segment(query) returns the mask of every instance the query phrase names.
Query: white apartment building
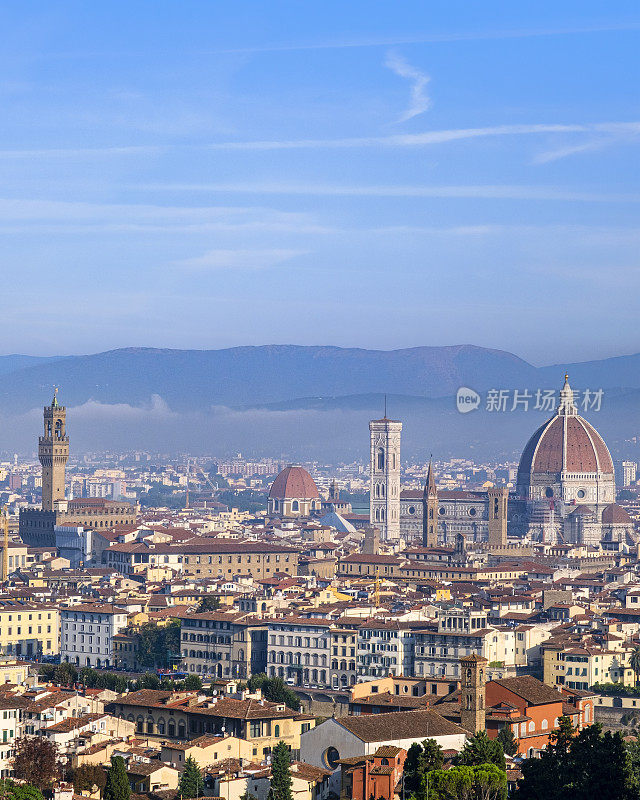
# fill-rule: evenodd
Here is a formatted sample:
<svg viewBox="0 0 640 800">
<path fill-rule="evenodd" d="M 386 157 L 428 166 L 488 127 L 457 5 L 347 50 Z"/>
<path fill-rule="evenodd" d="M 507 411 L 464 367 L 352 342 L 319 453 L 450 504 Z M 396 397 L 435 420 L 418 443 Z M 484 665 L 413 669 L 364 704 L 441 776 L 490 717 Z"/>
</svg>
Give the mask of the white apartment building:
<svg viewBox="0 0 640 800">
<path fill-rule="evenodd" d="M 331 621 L 297 617 L 293 619 L 268 620 L 267 673 L 270 677 L 281 677 L 291 684 L 327 687 L 332 685 L 331 668 Z"/>
<path fill-rule="evenodd" d="M 412 676 L 414 672 L 413 651 L 414 647 L 413 628 L 420 627 L 419 623 L 398 622 L 397 620 L 380 620 L 372 619 L 365 622 L 358 628 L 357 645 L 357 671 L 359 676 L 378 677 L 385 677 L 389 675 L 400 676 Z"/>
<path fill-rule="evenodd" d="M 109 604 L 83 604 L 61 609 L 60 613 L 61 641 L 61 660 L 81 667 L 85 666 L 102 668 L 114 665 L 113 646 L 113 636 L 127 625 L 127 614 L 125 609 Z"/>
<path fill-rule="evenodd" d="M 514 628 L 488 626 L 486 611 L 453 606 L 445 610 L 439 615 L 437 625 L 415 631 L 414 638 L 415 677 L 445 677 L 456 678 L 460 676 L 459 658 L 473 653 L 485 657 L 494 669 L 505 669 L 514 668 L 516 663 L 516 632 Z M 518 649 L 527 647 L 527 643 L 523 638 Z"/>
<path fill-rule="evenodd" d="M 21 698 L 11 697 L 0 699 L 0 778 L 4 779 L 13 775 L 13 768 L 12 761 L 14 754 L 14 743 L 16 738 L 22 735 L 22 707 L 24 703 Z"/>
</svg>

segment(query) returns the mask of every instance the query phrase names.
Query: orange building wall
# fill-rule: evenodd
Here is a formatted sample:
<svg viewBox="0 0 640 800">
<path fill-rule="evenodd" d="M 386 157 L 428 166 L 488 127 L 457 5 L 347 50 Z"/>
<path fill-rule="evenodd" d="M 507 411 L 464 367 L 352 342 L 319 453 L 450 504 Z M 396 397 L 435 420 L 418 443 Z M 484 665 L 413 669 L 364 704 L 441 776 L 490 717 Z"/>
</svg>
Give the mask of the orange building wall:
<svg viewBox="0 0 640 800">
<path fill-rule="evenodd" d="M 486 705 L 491 706 L 503 701 L 510 703 L 518 708 L 522 714 L 531 718 L 531 722 L 527 722 L 527 732 L 523 736 L 520 723 L 515 732 L 519 745 L 519 753 L 525 753 L 532 747 L 538 749 L 544 748 L 548 743 L 550 734 L 554 729 L 555 720 L 562 716 L 562 701 L 534 706 L 529 706 L 524 699 L 504 687 L 489 682 L 486 686 Z M 533 730 L 529 730 L 532 722 L 534 723 Z M 546 730 L 543 726 L 543 721 L 546 721 Z"/>
</svg>

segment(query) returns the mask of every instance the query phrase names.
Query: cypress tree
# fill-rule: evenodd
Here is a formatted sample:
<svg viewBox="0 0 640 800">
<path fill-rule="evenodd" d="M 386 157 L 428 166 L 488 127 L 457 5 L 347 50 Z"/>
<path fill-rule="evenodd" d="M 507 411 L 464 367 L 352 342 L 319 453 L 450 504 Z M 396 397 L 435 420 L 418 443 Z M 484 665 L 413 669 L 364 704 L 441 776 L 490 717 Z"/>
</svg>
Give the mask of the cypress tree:
<svg viewBox="0 0 640 800">
<path fill-rule="evenodd" d="M 290 768 L 290 756 L 288 746 L 281 740 L 274 750 L 271 769 L 272 773 L 270 785 L 270 797 L 274 800 L 293 800 L 292 789 L 291 790 L 292 782 Z"/>
<path fill-rule="evenodd" d="M 186 759 L 184 771 L 181 776 L 178 788 L 178 792 L 184 798 L 195 798 L 202 797 L 204 786 L 203 777 L 195 759 L 191 755 Z"/>
<path fill-rule="evenodd" d="M 103 800 L 130 800 L 131 791 L 128 778 L 125 767 L 124 759 L 120 756 L 111 756 L 111 765 L 108 771 L 106 783 L 103 796 Z"/>
</svg>

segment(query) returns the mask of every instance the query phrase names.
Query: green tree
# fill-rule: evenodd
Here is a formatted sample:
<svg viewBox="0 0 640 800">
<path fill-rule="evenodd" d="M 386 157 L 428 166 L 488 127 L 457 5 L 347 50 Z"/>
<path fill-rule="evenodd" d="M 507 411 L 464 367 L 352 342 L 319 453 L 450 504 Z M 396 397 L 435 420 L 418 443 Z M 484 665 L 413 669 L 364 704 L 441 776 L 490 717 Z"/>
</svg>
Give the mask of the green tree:
<svg viewBox="0 0 640 800">
<path fill-rule="evenodd" d="M 292 782 L 290 768 L 290 754 L 287 745 L 281 740 L 274 749 L 272 759 L 270 788 L 269 795 L 272 800 L 293 800 L 292 789 Z"/>
<path fill-rule="evenodd" d="M 106 776 L 105 771 L 101 765 L 83 764 L 70 771 L 70 779 L 77 793 L 82 793 L 83 791 L 90 790 L 95 784 L 99 788 L 101 792 L 105 789 L 106 783 Z"/>
<path fill-rule="evenodd" d="M 29 784 L 17 784 L 10 779 L 0 780 L 0 795 L 6 800 L 43 800 L 43 795 L 37 787 Z"/>
<path fill-rule="evenodd" d="M 635 686 L 637 686 L 639 682 L 640 678 L 640 646 L 636 646 L 632 652 L 629 659 L 629 665 L 634 672 L 635 678 Z"/>
<path fill-rule="evenodd" d="M 506 771 L 501 769 L 494 764 L 486 764 L 472 766 L 474 785 L 476 792 L 476 797 L 480 800 L 506 800 L 507 794 L 507 778 Z"/>
<path fill-rule="evenodd" d="M 75 666 L 66 662 L 64 662 L 55 667 L 53 679 L 56 684 L 70 686 L 76 683 L 78 672 Z"/>
<path fill-rule="evenodd" d="M 507 786 L 506 772 L 493 764 L 487 763 L 472 766 L 468 765 L 455 766 L 447 770 L 435 770 L 428 773 L 429 793 L 429 800 L 506 800 Z"/>
<path fill-rule="evenodd" d="M 428 772 L 439 769 L 443 766 L 444 758 L 441 746 L 432 738 L 421 743 L 414 742 L 409 748 L 404 766 L 405 793 L 414 795 L 419 800 L 426 797 L 426 776 Z"/>
<path fill-rule="evenodd" d="M 179 782 L 178 791 L 182 798 L 197 798 L 203 795 L 204 784 L 201 771 L 197 763 L 193 757 L 189 756 L 186 761 L 184 769 Z"/>
<path fill-rule="evenodd" d="M 24 736 L 15 739 L 15 753 L 13 763 L 14 774 L 16 778 L 23 780 L 37 787 L 41 792 L 49 788 L 58 776 L 59 770 L 57 747 L 52 741 L 47 738 L 38 736 Z"/>
<path fill-rule="evenodd" d="M 78 681 L 90 688 L 96 687 L 98 682 L 98 678 L 100 674 L 95 670 L 89 667 L 84 667 L 80 669 L 78 676 Z"/>
<path fill-rule="evenodd" d="M 41 664 L 39 668 L 39 675 L 47 682 L 53 682 L 55 678 L 55 665 L 49 664 Z"/>
<path fill-rule="evenodd" d="M 422 745 L 417 742 L 413 742 L 408 750 L 403 769 L 404 775 L 404 784 L 405 792 L 409 795 L 417 792 L 420 785 L 420 762 L 419 760 L 423 750 Z"/>
<path fill-rule="evenodd" d="M 462 750 L 458 755 L 455 760 L 456 765 L 463 766 L 475 766 L 483 764 L 494 764 L 502 770 L 506 768 L 504 753 L 501 743 L 496 739 L 490 739 L 485 731 L 483 730 L 476 733 L 466 741 Z"/>
<path fill-rule="evenodd" d="M 136 689 L 149 689 L 156 690 L 161 687 L 161 682 L 157 675 L 147 672 L 136 682 Z"/>
<path fill-rule="evenodd" d="M 150 622 L 141 626 L 137 635 L 137 659 L 142 667 L 150 669 L 166 669 L 172 666 L 180 655 L 180 622 L 176 620 L 164 626 L 160 626 Z"/>
<path fill-rule="evenodd" d="M 518 800 L 537 800 L 543 797 L 547 800 L 592 800 L 595 796 L 611 800 L 630 800 L 637 797 L 632 760 L 620 733 L 603 732 L 600 724 L 591 725 L 576 734 L 569 721 L 564 718 L 561 731 L 554 732 L 551 743 L 538 759 L 527 759 L 521 766 L 523 777 L 519 785 L 517 795 Z"/>
<path fill-rule="evenodd" d="M 498 732 L 497 741 L 499 741 L 502 746 L 504 755 L 515 756 L 518 751 L 518 741 L 511 727 L 506 725 Z"/>
<path fill-rule="evenodd" d="M 271 702 L 283 703 L 293 710 L 300 710 L 300 701 L 298 697 L 285 683 L 281 677 L 268 678 L 264 672 L 251 677 L 248 682 L 248 689 L 253 692 L 260 688 L 265 699 Z"/>
<path fill-rule="evenodd" d="M 635 791 L 638 796 L 640 796 L 640 736 L 636 736 L 636 739 L 626 743 L 626 747 L 632 783 Z"/>
<path fill-rule="evenodd" d="M 202 681 L 200 677 L 194 674 L 190 674 L 192 675 L 188 675 L 184 682 L 184 690 L 202 690 Z"/>
<path fill-rule="evenodd" d="M 130 800 L 131 792 L 128 777 L 126 772 L 124 759 L 120 756 L 111 756 L 111 765 L 108 769 L 105 788 L 103 794 L 103 800 Z"/>
<path fill-rule="evenodd" d="M 220 599 L 218 595 L 212 594 L 205 594 L 202 598 L 197 608 L 197 613 L 202 613 L 210 611 L 217 611 L 220 607 Z"/>
</svg>

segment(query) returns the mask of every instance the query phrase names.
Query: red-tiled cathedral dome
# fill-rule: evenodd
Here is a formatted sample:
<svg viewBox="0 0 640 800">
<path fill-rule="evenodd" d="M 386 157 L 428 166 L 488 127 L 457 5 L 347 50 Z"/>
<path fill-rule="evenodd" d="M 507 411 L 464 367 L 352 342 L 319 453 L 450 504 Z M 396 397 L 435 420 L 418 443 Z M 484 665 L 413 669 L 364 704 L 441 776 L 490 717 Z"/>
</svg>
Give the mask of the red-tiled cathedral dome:
<svg viewBox="0 0 640 800">
<path fill-rule="evenodd" d="M 268 498 L 281 500 L 290 499 L 304 499 L 308 500 L 319 499 L 319 493 L 316 485 L 309 473 L 303 468 L 299 466 L 288 466 L 278 474 L 271 487 Z"/>
</svg>

